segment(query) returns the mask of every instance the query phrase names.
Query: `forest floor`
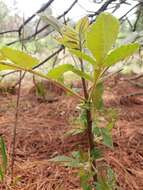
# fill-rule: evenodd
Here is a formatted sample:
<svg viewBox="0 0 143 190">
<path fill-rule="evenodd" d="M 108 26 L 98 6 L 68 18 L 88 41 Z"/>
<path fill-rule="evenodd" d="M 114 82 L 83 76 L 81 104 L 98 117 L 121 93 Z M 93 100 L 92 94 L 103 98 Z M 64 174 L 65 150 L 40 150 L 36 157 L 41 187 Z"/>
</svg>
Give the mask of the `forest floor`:
<svg viewBox="0 0 143 190">
<path fill-rule="evenodd" d="M 27 90 L 22 89 L 20 105 L 20 112 L 18 122 L 16 144 L 16 160 L 14 169 L 15 185 L 12 189 L 17 190 L 80 190 L 78 177 L 76 175 L 76 170 L 65 167 L 49 162 L 48 159 L 55 157 L 53 156 L 64 154 L 69 155 L 73 150 L 77 150 L 85 146 L 86 148 L 86 140 L 83 134 L 68 137 L 64 134 L 70 130 L 73 125 L 71 121 L 73 117 L 76 117 L 77 113 L 75 108 L 78 102 L 75 98 L 63 95 L 57 98 L 60 99 L 51 103 L 47 102 L 39 102 L 34 95 Z M 124 81 L 125 77 L 121 77 L 116 80 L 112 78 L 106 82 L 105 87 L 104 101 L 105 106 L 117 109 L 119 113 L 115 128 L 113 130 L 114 150 L 105 149 L 105 158 L 108 164 L 112 166 L 117 175 L 117 180 L 122 190 L 143 190 L 143 95 L 127 98 L 123 97 L 131 93 L 138 92 L 143 92 L 143 89 L 134 86 L 128 82 Z M 8 95 L 0 94 L 0 133 L 5 137 L 8 153 L 10 154 L 15 115 L 16 99 L 17 95 L 6 94 Z M 5 189 L 3 185 L 1 185 L 1 190 Z M 7 176 L 7 181 L 9 180 L 9 176 Z"/>
</svg>

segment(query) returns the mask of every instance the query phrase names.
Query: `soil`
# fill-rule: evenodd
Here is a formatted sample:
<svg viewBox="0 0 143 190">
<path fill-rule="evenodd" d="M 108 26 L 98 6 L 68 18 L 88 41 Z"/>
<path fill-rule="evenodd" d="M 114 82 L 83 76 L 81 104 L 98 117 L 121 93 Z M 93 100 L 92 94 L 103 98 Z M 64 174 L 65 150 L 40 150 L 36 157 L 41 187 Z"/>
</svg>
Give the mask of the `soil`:
<svg viewBox="0 0 143 190">
<path fill-rule="evenodd" d="M 76 105 L 78 104 L 78 100 L 74 97 L 63 95 L 57 95 L 56 101 L 39 101 L 31 91 L 22 89 L 20 105 L 20 110 L 17 129 L 16 146 L 16 158 L 14 170 L 14 185 L 9 189 L 20 190 L 81 190 L 78 177 L 76 175 L 76 170 L 58 165 L 50 162 L 49 159 L 57 155 L 65 154 L 68 155 L 74 150 L 78 150 L 82 147 L 87 147 L 86 137 L 80 134 L 75 136 L 68 136 L 64 135 L 71 129 L 72 125 L 71 119 L 77 116 L 77 112 Z M 118 184 L 122 190 L 143 190 L 143 96 L 125 96 L 135 92 L 143 92 L 143 89 L 134 86 L 127 81 L 123 80 L 126 78 L 121 76 L 117 80 L 113 77 L 105 83 L 105 89 L 104 100 L 105 106 L 117 109 L 119 113 L 115 128 L 113 130 L 114 150 L 106 149 L 105 152 L 105 161 L 112 166 L 116 173 Z M 0 134 L 4 136 L 6 142 L 8 154 L 11 155 L 12 138 L 15 116 L 16 99 L 18 95 L 14 94 L 2 94 L 0 96 Z M 10 170 L 6 179 L 8 185 L 10 179 Z M 7 189 L 1 183 L 1 190 Z M 11 163 L 11 156 L 9 156 L 9 163 Z"/>
</svg>

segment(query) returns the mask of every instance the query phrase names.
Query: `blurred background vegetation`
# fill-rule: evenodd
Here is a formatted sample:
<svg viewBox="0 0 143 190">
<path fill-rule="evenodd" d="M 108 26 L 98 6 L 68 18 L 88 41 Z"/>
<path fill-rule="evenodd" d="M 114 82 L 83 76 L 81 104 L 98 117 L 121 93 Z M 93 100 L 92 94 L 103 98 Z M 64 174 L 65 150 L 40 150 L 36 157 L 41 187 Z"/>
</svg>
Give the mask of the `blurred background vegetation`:
<svg viewBox="0 0 143 190">
<path fill-rule="evenodd" d="M 143 39 L 143 0 L 76 0 L 64 1 L 60 0 L 41 0 L 37 1 L 31 0 L 29 3 L 33 2 L 32 9 L 31 8 L 27 1 L 25 1 L 25 6 L 29 10 L 29 14 L 27 14 L 28 11 L 23 10 L 19 8 L 19 0 L 0 0 L 0 48 L 6 45 L 20 50 L 23 44 L 25 52 L 32 54 L 32 55 L 37 57 L 41 62 L 41 66 L 38 68 L 45 71 L 45 72 L 58 64 L 63 63 L 74 63 L 76 60 L 72 57 L 58 44 L 54 38 L 57 34 L 55 30 L 48 24 L 46 20 L 40 18 L 40 14 L 43 14 L 47 16 L 53 16 L 57 18 L 61 23 L 68 24 L 74 26 L 75 22 L 80 18 L 84 16 L 88 16 L 91 22 L 96 19 L 97 15 L 104 11 L 111 13 L 120 19 L 121 25 L 121 30 L 118 38 L 117 45 L 118 46 L 122 44 L 138 41 L 141 45 L 140 51 L 130 59 L 118 64 L 112 69 L 119 69 L 122 64 L 124 64 L 124 72 L 131 73 L 129 72 L 138 73 L 143 72 L 143 55 L 142 51 Z M 36 10 L 35 3 L 38 1 L 39 8 Z M 63 6 L 65 8 L 63 11 Z M 30 10 L 34 10 L 33 12 Z"/>
</svg>

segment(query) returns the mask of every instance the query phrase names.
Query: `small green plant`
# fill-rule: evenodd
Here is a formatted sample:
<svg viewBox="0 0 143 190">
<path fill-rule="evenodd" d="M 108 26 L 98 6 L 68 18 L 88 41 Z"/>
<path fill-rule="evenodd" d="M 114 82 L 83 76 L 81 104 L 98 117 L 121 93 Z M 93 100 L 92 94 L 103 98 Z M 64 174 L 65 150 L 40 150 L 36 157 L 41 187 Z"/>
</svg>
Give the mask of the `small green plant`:
<svg viewBox="0 0 143 190">
<path fill-rule="evenodd" d="M 7 156 L 5 143 L 3 138 L 1 135 L 0 140 L 0 149 L 1 155 L 0 153 L 1 158 L 0 167 L 0 182 L 3 182 L 5 178 L 7 170 Z"/>
<path fill-rule="evenodd" d="M 118 62 L 131 56 L 140 46 L 136 43 L 128 44 L 114 49 L 120 26 L 119 22 L 113 15 L 106 13 L 102 13 L 97 17 L 96 22 L 91 24 L 86 16 L 78 22 L 74 28 L 67 26 L 59 27 L 57 30 L 58 24 L 54 20 L 52 24 L 59 33 L 61 37 L 57 38 L 58 42 L 66 47 L 70 53 L 78 58 L 78 67 L 72 64 L 62 64 L 49 71 L 46 75 L 32 69 L 39 61 L 23 52 L 17 51 L 6 47 L 1 49 L 1 60 L 0 65 L 1 69 L 15 69 L 27 71 L 31 73 L 53 81 L 56 85 L 61 87 L 81 100 L 80 108 L 81 114 L 80 118 L 82 122 L 83 128 L 81 131 L 85 133 L 87 137 L 88 147 L 87 151 L 82 150 L 73 152 L 71 156 L 64 156 L 64 155 L 51 159 L 51 161 L 58 162 L 70 167 L 75 167 L 79 169 L 78 173 L 83 190 L 112 190 L 116 189 L 115 178 L 114 173 L 108 165 L 104 164 L 102 160 L 103 156 L 102 150 L 98 148 L 98 143 L 102 143 L 108 147 L 113 149 L 112 134 L 112 129 L 114 126 L 116 119 L 116 115 L 113 110 L 105 108 L 103 102 L 103 95 L 104 89 L 103 82 L 109 76 L 105 76 L 106 71 L 112 66 Z M 70 71 L 81 77 L 83 91 L 83 95 L 77 93 L 65 85 L 61 80 L 65 72 Z M 88 65 L 89 71 L 85 71 Z"/>
<path fill-rule="evenodd" d="M 45 93 L 46 95 L 44 84 L 42 82 L 38 82 L 36 85 L 36 96 L 42 98 L 44 101 L 46 98 L 45 95 L 46 97 Z"/>
<path fill-rule="evenodd" d="M 35 77 L 34 75 L 33 77 L 33 81 L 35 89 L 35 93 L 36 97 L 42 98 L 44 101 L 46 98 L 46 93 L 44 85 L 42 81 L 40 81 L 36 82 Z"/>
</svg>

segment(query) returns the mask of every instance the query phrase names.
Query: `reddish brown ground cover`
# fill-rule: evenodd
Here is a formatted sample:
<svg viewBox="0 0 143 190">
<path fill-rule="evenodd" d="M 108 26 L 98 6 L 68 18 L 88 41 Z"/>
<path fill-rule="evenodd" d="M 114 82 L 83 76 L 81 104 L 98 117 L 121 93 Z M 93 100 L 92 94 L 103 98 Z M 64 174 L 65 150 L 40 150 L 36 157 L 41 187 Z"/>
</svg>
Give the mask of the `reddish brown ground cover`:
<svg viewBox="0 0 143 190">
<path fill-rule="evenodd" d="M 70 137 L 66 137 L 64 134 L 71 128 L 71 122 L 69 121 L 72 117 L 77 115 L 75 107 L 77 100 L 73 97 L 63 95 L 57 99 L 59 100 L 51 103 L 47 102 L 38 102 L 35 96 L 27 91 L 22 90 L 20 109 L 19 121 L 17 133 L 16 154 L 16 160 L 14 172 L 15 176 L 16 184 L 12 189 L 19 190 L 80 190 L 78 177 L 76 175 L 76 171 L 69 168 L 51 163 L 47 160 L 59 154 L 70 154 L 73 150 L 77 150 L 82 147 L 86 147 L 86 137 L 83 135 L 79 135 Z M 106 106 L 115 108 L 118 110 L 119 114 L 116 126 L 113 131 L 114 149 L 113 151 L 109 150 L 105 150 L 105 160 L 113 167 L 117 174 L 118 183 L 123 190 L 143 190 L 143 96 L 125 98 L 124 96 L 134 92 L 141 92 L 143 89 L 135 87 L 122 79 L 125 79 L 121 77 L 117 84 L 113 78 L 106 82 L 104 100 Z M 12 134 L 16 101 L 16 95 L 9 95 L 5 96 L 1 94 L 0 97 L 0 133 L 5 137 L 9 154 L 10 153 L 12 138 Z M 2 185 L 0 189 L 5 189 Z M 8 176 L 6 180 L 10 180 Z"/>
</svg>

